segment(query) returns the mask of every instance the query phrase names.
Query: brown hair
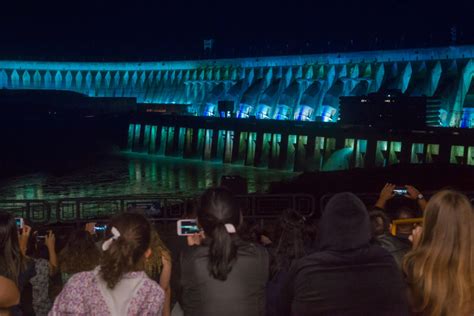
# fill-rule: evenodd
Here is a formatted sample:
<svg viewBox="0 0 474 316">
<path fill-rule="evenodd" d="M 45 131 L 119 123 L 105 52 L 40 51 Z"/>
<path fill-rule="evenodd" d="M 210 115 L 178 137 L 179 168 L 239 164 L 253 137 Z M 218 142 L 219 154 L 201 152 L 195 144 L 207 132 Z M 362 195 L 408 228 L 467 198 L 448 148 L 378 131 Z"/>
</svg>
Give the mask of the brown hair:
<svg viewBox="0 0 474 316">
<path fill-rule="evenodd" d="M 89 271 L 95 268 L 99 263 L 101 253 L 100 251 L 94 242 L 93 237 L 86 231 L 82 229 L 77 229 L 70 234 L 66 244 L 59 254 L 59 265 L 61 272 L 71 274 L 85 271 Z"/>
<path fill-rule="evenodd" d="M 151 226 L 144 216 L 136 213 L 123 213 L 113 218 L 109 224 L 110 228 L 114 227 L 120 232 L 120 237 L 113 241 L 108 249 L 103 253 L 100 266 L 100 273 L 102 277 L 106 282 L 108 287 L 113 289 L 125 273 L 144 270 L 144 254 L 150 246 L 151 236 Z"/>
<path fill-rule="evenodd" d="M 474 302 L 474 215 L 472 207 L 467 197 L 458 192 L 446 190 L 438 193 L 431 198 L 425 210 L 424 217 L 423 231 L 418 245 L 405 256 L 403 267 L 411 292 L 411 297 L 414 309 L 426 315 L 434 316 L 449 315 L 466 315 L 473 312 Z"/>
<path fill-rule="evenodd" d="M 3 273 L 3 275 L 18 284 L 18 276 L 25 268 L 25 264 L 26 262 L 24 257 L 20 250 L 17 227 L 14 216 L 6 212 L 0 211 L 0 250 L 1 248 L 0 257 L 0 269 Z"/>
<path fill-rule="evenodd" d="M 145 270 L 148 276 L 156 281 L 158 279 L 161 272 L 163 266 L 162 257 L 164 257 L 169 261 L 171 261 L 170 253 L 168 249 L 161 239 L 157 230 L 153 227 L 151 234 L 151 240 L 150 247 L 152 251 L 150 258 L 146 261 L 145 266 Z"/>
</svg>

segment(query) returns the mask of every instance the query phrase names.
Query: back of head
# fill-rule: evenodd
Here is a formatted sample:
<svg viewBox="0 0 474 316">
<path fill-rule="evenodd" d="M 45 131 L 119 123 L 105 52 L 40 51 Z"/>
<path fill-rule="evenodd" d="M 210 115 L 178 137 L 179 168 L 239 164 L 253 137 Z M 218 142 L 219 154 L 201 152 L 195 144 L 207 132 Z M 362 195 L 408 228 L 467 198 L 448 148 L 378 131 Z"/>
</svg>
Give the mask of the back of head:
<svg viewBox="0 0 474 316">
<path fill-rule="evenodd" d="M 0 248 L 2 253 L 0 255 L 0 268 L 3 272 L 5 276 L 18 283 L 18 276 L 22 268 L 22 256 L 19 245 L 18 234 L 14 216 L 5 212 L 0 212 Z"/>
<path fill-rule="evenodd" d="M 205 191 L 201 197 L 200 206 L 197 213 L 199 225 L 202 227 L 206 235 L 210 240 L 209 264 L 208 268 L 210 273 L 215 279 L 226 280 L 237 254 L 237 248 L 227 228 L 231 225 L 236 229 L 240 223 L 240 213 L 238 204 L 232 193 L 226 189 L 222 188 L 213 188 Z"/>
<path fill-rule="evenodd" d="M 467 197 L 460 193 L 446 190 L 438 193 L 431 198 L 424 212 L 423 231 L 418 246 L 405 256 L 403 267 L 412 290 L 413 300 L 416 309 L 427 315 L 466 315 L 474 312 L 474 230 L 474 215 L 472 207 Z"/>
<path fill-rule="evenodd" d="M 335 194 L 328 202 L 321 217 L 320 226 L 320 250 L 326 250 L 343 251 L 357 249 L 368 245 L 371 238 L 371 231 L 369 218 L 367 210 L 364 204 L 358 197 L 353 194 L 348 192 Z"/>
<path fill-rule="evenodd" d="M 151 229 L 151 235 L 150 248 L 152 252 L 150 257 L 148 259 L 145 264 L 145 270 L 148 276 L 153 279 L 158 279 L 160 275 L 163 265 L 163 256 L 166 260 L 171 261 L 170 252 L 164 243 L 161 239 L 159 234 L 155 227 Z"/>
<path fill-rule="evenodd" d="M 92 237 L 89 233 L 83 229 L 77 229 L 69 235 L 66 245 L 59 254 L 59 265 L 62 272 L 70 274 L 91 270 L 95 268 L 99 263 L 100 256 L 101 254 Z M 88 258 L 85 261 L 84 258 Z"/>
<path fill-rule="evenodd" d="M 277 234 L 279 234 L 276 245 L 275 254 L 271 264 L 271 274 L 273 275 L 282 269 L 288 268 L 292 261 L 292 260 L 302 258 L 305 254 L 305 218 L 297 212 L 291 209 L 286 209 L 280 217 L 279 224 L 277 228 Z"/>
<path fill-rule="evenodd" d="M 121 279 L 124 274 L 134 271 L 140 271 L 144 270 L 144 256 L 150 246 L 151 238 L 151 225 L 143 215 L 133 213 L 123 213 L 112 218 L 108 226 L 112 229 L 114 236 L 104 242 L 107 246 L 102 255 L 100 267 L 100 273 L 102 277 L 107 283 L 108 287 L 112 289 Z"/>
<path fill-rule="evenodd" d="M 380 211 L 370 211 L 369 215 L 371 223 L 372 233 L 373 237 L 382 235 L 389 232 L 390 225 L 390 221 L 386 214 L 384 212 Z"/>
</svg>

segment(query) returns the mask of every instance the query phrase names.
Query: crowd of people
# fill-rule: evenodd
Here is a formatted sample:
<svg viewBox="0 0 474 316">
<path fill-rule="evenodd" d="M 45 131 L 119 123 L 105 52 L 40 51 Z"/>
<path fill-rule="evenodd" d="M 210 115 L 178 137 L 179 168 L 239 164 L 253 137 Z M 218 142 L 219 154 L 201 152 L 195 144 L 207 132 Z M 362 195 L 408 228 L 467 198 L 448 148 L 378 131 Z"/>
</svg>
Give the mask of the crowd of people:
<svg viewBox="0 0 474 316">
<path fill-rule="evenodd" d="M 224 188 L 212 188 L 205 191 L 191 212 L 184 215 L 189 219 L 197 219 L 199 231 L 184 237 L 176 236 L 165 239 L 144 213 L 134 211 L 118 214 L 109 220 L 105 231 L 99 232 L 93 222 L 71 232 L 65 241 L 57 237 L 52 230 L 44 232 L 26 225 L 18 229 L 14 215 L 0 211 L 0 315 L 92 315 L 235 316 L 378 315 L 404 315 L 453 316 L 474 315 L 474 210 L 467 197 L 458 191 L 443 190 L 428 198 L 412 186 L 404 186 L 401 190 L 387 182 L 373 208 L 367 208 L 360 198 L 349 192 L 335 194 L 325 205 L 319 217 L 306 217 L 294 210 L 286 210 L 275 223 L 264 225 L 244 219 L 238 204 L 232 193 Z"/>
</svg>

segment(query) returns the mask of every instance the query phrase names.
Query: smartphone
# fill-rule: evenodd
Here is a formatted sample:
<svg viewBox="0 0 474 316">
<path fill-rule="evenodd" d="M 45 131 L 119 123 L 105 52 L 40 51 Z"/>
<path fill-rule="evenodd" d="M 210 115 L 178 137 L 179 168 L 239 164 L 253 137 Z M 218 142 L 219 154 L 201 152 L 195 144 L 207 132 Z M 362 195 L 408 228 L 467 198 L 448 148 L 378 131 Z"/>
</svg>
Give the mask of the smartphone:
<svg viewBox="0 0 474 316">
<path fill-rule="evenodd" d="M 398 187 L 393 190 L 393 194 L 396 195 L 400 196 L 405 195 L 408 193 L 407 189 L 403 187 Z"/>
<path fill-rule="evenodd" d="M 177 232 L 178 236 L 185 236 L 192 235 L 196 233 L 200 232 L 200 230 L 197 224 L 197 220 L 193 219 L 183 219 L 177 221 Z"/>
<path fill-rule="evenodd" d="M 94 228 L 95 232 L 105 232 L 107 228 L 107 225 L 105 224 L 95 224 Z"/>
<path fill-rule="evenodd" d="M 36 240 L 39 241 L 45 241 L 47 234 L 48 236 L 48 231 L 42 230 L 35 232 Z"/>
<path fill-rule="evenodd" d="M 18 230 L 22 230 L 24 226 L 24 219 L 20 217 L 16 217 L 15 219 L 17 228 Z"/>
</svg>

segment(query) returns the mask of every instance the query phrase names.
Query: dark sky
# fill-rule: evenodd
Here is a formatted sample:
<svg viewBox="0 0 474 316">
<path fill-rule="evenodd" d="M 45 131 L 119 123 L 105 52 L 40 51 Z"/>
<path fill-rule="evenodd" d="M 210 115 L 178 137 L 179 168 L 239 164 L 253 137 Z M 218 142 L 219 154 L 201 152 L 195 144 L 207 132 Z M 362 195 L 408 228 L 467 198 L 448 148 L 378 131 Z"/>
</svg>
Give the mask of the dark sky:
<svg viewBox="0 0 474 316">
<path fill-rule="evenodd" d="M 202 39 L 213 37 L 216 41 L 213 57 L 229 57 L 328 52 L 450 45 L 450 27 L 456 26 L 456 39 L 458 44 L 474 43 L 474 0 L 450 0 L 437 4 L 437 0 L 370 0 L 286 1 L 278 0 L 268 1 L 252 0 L 218 1 L 204 0 L 185 1 L 97 0 L 27 1 L 15 0 L 2 3 L 0 14 L 0 58 L 31 59 L 98 60 L 142 60 L 203 58 Z"/>
</svg>

